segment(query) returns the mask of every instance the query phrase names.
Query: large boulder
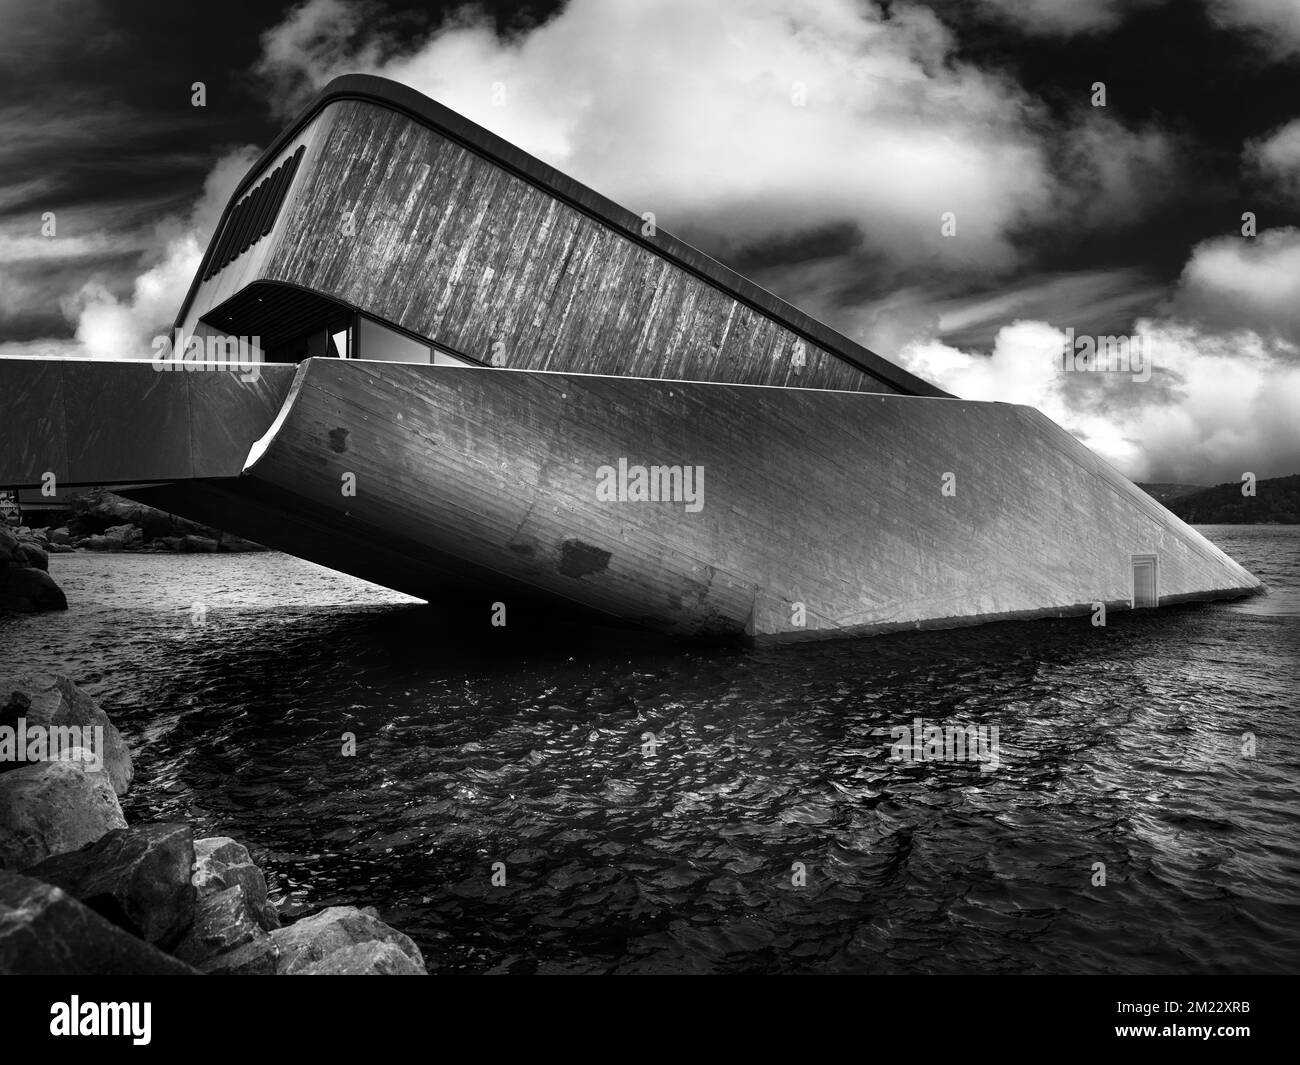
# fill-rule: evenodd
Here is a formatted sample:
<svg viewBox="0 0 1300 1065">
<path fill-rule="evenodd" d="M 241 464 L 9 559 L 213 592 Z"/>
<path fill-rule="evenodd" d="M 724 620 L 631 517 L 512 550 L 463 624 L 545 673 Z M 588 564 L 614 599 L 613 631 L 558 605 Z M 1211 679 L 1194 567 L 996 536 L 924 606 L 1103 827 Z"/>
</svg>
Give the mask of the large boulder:
<svg viewBox="0 0 1300 1065">
<path fill-rule="evenodd" d="M 328 954 L 319 960 L 295 970 L 297 975 L 428 975 L 423 963 L 418 962 L 397 946 L 389 942 L 373 940 L 341 948 Z"/>
<path fill-rule="evenodd" d="M 1 523 L 0 526 L 0 566 L 12 561 L 20 542 L 17 536 Z"/>
<path fill-rule="evenodd" d="M 49 534 L 50 544 L 63 545 L 69 545 L 71 542 L 71 536 L 67 527 L 63 526 L 55 529 Z"/>
<path fill-rule="evenodd" d="M 28 764 L 0 776 L 0 869 L 21 869 L 35 864 L 52 855 L 76 850 L 116 829 L 127 827 L 108 773 L 94 770 L 83 749 L 65 752 L 62 760 Z"/>
<path fill-rule="evenodd" d="M 257 915 L 252 909 L 242 886 L 236 885 L 207 896 L 199 900 L 195 909 L 193 925 L 173 953 L 182 960 L 201 968 L 210 960 L 267 937 L 260 924 Z"/>
<path fill-rule="evenodd" d="M 44 547 L 37 542 L 25 540 L 19 543 L 15 556 L 15 561 L 32 568 L 48 571 L 49 565 L 48 554 Z"/>
<path fill-rule="evenodd" d="M 376 944 L 387 944 L 405 956 L 415 973 L 427 973 L 421 951 L 410 938 L 388 926 L 370 914 L 353 907 L 332 907 L 270 934 L 279 951 L 276 973 L 292 975 L 312 970 L 316 974 L 354 972 L 348 966 L 362 966 L 361 974 L 375 974 L 378 966 L 394 966 L 391 952 L 376 949 L 358 950 L 353 948 Z"/>
<path fill-rule="evenodd" d="M 278 949 L 272 937 L 268 935 L 263 935 L 234 949 L 206 959 L 200 966 L 201 970 L 210 975 L 275 975 Z"/>
<path fill-rule="evenodd" d="M 266 881 L 262 870 L 254 863 L 247 848 L 228 837 L 212 837 L 196 841 L 194 869 L 192 881 L 200 899 L 237 886 L 242 887 L 249 908 L 256 915 L 259 925 L 268 932 L 281 926 L 277 910 L 269 901 Z"/>
<path fill-rule="evenodd" d="M 74 499 L 74 516 L 69 525 L 69 532 L 73 535 L 99 534 L 112 527 L 127 525 L 138 528 L 146 540 L 190 529 L 192 524 L 157 509 L 137 503 L 102 489 L 93 489 Z"/>
<path fill-rule="evenodd" d="M 102 536 L 112 529 L 129 525 L 144 543 L 173 538 L 179 543 L 182 537 L 191 534 L 217 542 L 221 537 L 220 533 L 208 527 L 117 495 L 104 489 L 92 489 L 75 497 L 73 501 L 74 514 L 65 530 L 72 540 Z M 107 540 L 93 540 L 81 544 L 93 550 L 115 550 L 119 541 L 122 549 L 133 550 L 137 543 L 132 536 L 125 535 Z M 53 543 L 56 532 L 50 534 Z"/>
<path fill-rule="evenodd" d="M 103 732 L 91 732 L 94 744 L 98 745 L 102 736 L 102 746 L 95 746 L 92 752 L 102 757 L 104 768 L 118 796 L 126 793 L 133 778 L 133 767 L 130 753 L 122 736 L 93 698 L 75 685 L 69 677 L 55 673 L 31 671 L 0 677 L 0 727 L 7 726 L 17 729 L 20 718 L 24 720 L 28 731 L 38 725 L 47 730 L 72 727 L 78 730 L 99 729 Z M 0 761 L 0 774 L 16 764 Z"/>
<path fill-rule="evenodd" d="M 9 562 L 0 564 L 0 613 L 5 611 L 23 613 L 67 609 L 67 602 L 65 594 L 45 570 L 28 567 Z"/>
<path fill-rule="evenodd" d="M 216 539 L 190 534 L 184 536 L 181 541 L 180 550 L 187 553 L 214 553 L 218 551 L 219 544 Z"/>
<path fill-rule="evenodd" d="M 86 537 L 78 542 L 77 546 L 90 551 L 101 551 L 114 552 L 123 550 L 123 542 L 119 539 L 110 539 L 102 535 L 93 534 Z"/>
<path fill-rule="evenodd" d="M 196 975 L 195 969 L 121 930 L 59 888 L 28 877 L 0 870 L 0 975 Z"/>
<path fill-rule="evenodd" d="M 73 499 L 74 514 L 69 524 L 70 531 L 75 535 L 99 534 L 109 527 L 124 524 L 135 524 L 141 506 L 103 489 L 93 489 Z"/>
<path fill-rule="evenodd" d="M 190 826 L 178 823 L 115 830 L 77 851 L 55 855 L 25 870 L 25 874 L 61 888 L 124 931 L 166 950 L 178 942 L 195 919 L 195 890 L 190 880 L 195 850 Z"/>
<path fill-rule="evenodd" d="M 141 529 L 133 524 L 123 524 L 105 529 L 103 535 L 106 541 L 119 543 L 122 549 L 128 549 L 139 546 L 143 541 L 143 534 Z"/>
</svg>

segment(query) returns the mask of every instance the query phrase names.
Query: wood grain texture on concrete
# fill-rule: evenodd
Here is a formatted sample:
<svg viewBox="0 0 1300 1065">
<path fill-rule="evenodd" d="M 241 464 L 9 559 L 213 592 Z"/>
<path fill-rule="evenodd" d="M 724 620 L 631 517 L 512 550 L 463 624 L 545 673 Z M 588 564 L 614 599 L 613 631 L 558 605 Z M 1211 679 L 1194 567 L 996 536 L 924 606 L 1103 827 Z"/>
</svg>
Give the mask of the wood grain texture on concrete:
<svg viewBox="0 0 1300 1065">
<path fill-rule="evenodd" d="M 326 91 L 255 166 L 232 200 L 235 205 L 266 174 L 303 152 L 297 172 L 269 236 L 208 277 L 227 225 L 237 224 L 230 209 L 177 322 L 190 333 L 204 320 L 233 334 L 243 332 L 235 297 L 251 284 L 273 282 L 321 293 L 459 353 L 494 366 L 942 396 L 944 392 L 822 325 L 655 226 L 407 88 L 373 77 L 348 77 Z"/>
</svg>

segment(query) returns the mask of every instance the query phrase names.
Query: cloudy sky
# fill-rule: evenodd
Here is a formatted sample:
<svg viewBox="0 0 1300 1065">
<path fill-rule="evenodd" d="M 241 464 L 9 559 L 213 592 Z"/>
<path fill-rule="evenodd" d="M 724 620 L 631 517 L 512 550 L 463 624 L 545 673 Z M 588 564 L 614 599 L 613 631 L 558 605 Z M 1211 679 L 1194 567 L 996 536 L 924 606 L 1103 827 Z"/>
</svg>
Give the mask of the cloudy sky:
<svg viewBox="0 0 1300 1065">
<path fill-rule="evenodd" d="M 370 71 L 408 83 L 694 244 L 839 330 L 962 397 L 1035 404 L 1136 480 L 1211 483 L 1300 472 L 1300 0 L 608 0 L 476 5 L 330 0 L 182 5 L 169 0 L 0 0 L 0 353 L 149 357 L 151 337 L 168 329 L 223 205 L 250 162 L 316 89 L 338 73 Z M 1149 381 L 1118 373 L 1060 373 L 1059 354 L 1067 328 L 1079 335 L 1141 335 L 1153 362 Z M 191 106 L 192 83 L 205 83 L 206 107 Z M 1255 217 L 1255 237 L 1242 235 L 1245 213 Z"/>
</svg>

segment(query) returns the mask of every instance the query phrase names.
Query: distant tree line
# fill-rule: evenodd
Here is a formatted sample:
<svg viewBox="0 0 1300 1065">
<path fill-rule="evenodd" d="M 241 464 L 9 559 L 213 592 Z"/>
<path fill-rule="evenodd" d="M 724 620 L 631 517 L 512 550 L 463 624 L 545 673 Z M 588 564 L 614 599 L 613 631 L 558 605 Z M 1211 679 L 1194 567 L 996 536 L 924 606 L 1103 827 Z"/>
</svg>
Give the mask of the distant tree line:
<svg viewBox="0 0 1300 1065">
<path fill-rule="evenodd" d="M 1242 495 L 1242 482 L 1231 482 L 1207 488 L 1194 488 L 1190 486 L 1158 484 L 1140 486 L 1180 518 L 1190 524 L 1244 524 L 1255 523 L 1300 524 L 1300 474 L 1286 477 L 1258 480 L 1254 496 Z"/>
</svg>

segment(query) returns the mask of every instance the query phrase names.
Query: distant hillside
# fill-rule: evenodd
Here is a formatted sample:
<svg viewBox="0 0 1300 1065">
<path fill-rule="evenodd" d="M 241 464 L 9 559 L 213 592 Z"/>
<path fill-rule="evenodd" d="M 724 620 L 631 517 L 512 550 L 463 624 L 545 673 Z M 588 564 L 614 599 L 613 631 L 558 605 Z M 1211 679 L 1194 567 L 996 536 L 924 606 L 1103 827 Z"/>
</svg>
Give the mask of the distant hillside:
<svg viewBox="0 0 1300 1065">
<path fill-rule="evenodd" d="M 1206 490 L 1206 486 L 1189 484 L 1165 483 L 1138 484 L 1138 486 L 1160 502 L 1167 505 L 1169 500 L 1194 493 Z"/>
<path fill-rule="evenodd" d="M 1300 524 L 1300 474 L 1257 481 L 1255 497 L 1243 496 L 1241 482 L 1231 482 L 1207 488 L 1194 488 L 1190 492 L 1170 491 L 1192 486 L 1164 484 L 1139 485 L 1180 518 L 1191 524 L 1244 524 L 1255 523 Z"/>
</svg>

